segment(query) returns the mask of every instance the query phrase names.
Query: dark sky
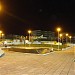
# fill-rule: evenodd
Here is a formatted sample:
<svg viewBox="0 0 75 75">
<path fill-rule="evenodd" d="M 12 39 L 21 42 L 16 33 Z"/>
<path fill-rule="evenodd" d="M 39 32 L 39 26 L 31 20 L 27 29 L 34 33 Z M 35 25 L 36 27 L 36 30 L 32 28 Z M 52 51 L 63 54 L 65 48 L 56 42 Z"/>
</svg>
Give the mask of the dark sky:
<svg viewBox="0 0 75 75">
<path fill-rule="evenodd" d="M 62 28 L 62 32 L 75 33 L 75 0 L 1 0 L 1 3 L 3 7 L 2 11 L 0 13 L 0 29 L 1 27 L 3 31 L 7 34 L 27 34 L 27 30 L 29 29 L 34 30 L 38 29 L 43 30 L 49 30 L 55 32 L 56 32 L 56 27 L 60 26 Z"/>
</svg>

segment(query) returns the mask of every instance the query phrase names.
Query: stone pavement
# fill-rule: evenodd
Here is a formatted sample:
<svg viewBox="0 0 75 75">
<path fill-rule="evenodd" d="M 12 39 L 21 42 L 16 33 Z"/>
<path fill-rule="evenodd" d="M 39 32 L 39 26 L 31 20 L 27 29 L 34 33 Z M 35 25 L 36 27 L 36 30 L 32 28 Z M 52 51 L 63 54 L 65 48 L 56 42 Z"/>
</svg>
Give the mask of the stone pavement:
<svg viewBox="0 0 75 75">
<path fill-rule="evenodd" d="M 0 75 L 75 75 L 75 64 L 74 59 L 75 61 L 75 54 L 74 56 L 75 52 L 75 47 L 71 48 L 67 50 L 52 52 L 46 55 L 39 54 L 25 53 L 16 52 L 10 51 L 5 51 L 5 55 L 4 56 L 0 58 Z"/>
</svg>

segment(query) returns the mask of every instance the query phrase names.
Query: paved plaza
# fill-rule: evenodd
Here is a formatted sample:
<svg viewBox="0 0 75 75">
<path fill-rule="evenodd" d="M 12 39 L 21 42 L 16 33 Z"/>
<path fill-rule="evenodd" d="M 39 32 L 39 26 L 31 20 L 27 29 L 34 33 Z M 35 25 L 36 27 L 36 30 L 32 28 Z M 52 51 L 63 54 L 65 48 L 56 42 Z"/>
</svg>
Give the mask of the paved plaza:
<svg viewBox="0 0 75 75">
<path fill-rule="evenodd" d="M 5 55 L 4 56 L 0 58 L 0 75 L 75 75 L 75 55 L 73 54 L 75 54 L 74 50 L 75 52 L 75 47 L 73 47 L 66 50 L 60 51 L 49 52 L 51 53 L 44 55 L 46 54 L 39 54 L 27 53 L 15 52 L 6 50 L 5 53 Z"/>
</svg>

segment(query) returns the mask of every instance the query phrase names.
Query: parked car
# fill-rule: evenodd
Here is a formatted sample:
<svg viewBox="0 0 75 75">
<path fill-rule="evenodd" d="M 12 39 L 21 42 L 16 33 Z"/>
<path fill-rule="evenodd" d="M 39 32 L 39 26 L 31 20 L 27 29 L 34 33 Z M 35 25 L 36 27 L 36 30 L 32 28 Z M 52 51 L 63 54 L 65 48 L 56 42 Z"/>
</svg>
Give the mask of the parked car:
<svg viewBox="0 0 75 75">
<path fill-rule="evenodd" d="M 4 41 L 3 45 L 6 47 L 9 45 L 13 45 L 13 42 L 8 41 Z"/>
</svg>

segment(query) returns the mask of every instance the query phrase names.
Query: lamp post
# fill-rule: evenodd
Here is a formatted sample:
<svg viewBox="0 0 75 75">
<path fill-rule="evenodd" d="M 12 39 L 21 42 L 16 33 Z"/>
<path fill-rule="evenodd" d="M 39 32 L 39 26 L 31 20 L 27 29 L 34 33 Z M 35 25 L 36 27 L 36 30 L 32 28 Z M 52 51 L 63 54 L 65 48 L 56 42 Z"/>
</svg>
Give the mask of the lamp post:
<svg viewBox="0 0 75 75">
<path fill-rule="evenodd" d="M 68 33 L 66 33 L 66 43 L 67 45 L 67 41 Z"/>
<path fill-rule="evenodd" d="M 2 36 L 2 31 L 0 29 L 0 39 Z"/>
<path fill-rule="evenodd" d="M 57 28 L 58 36 L 58 51 L 59 49 L 59 33 L 61 30 L 61 28 Z"/>
<path fill-rule="evenodd" d="M 30 38 L 31 30 L 28 30 L 29 36 L 29 41 L 30 43 Z M 30 44 L 29 42 L 29 46 L 30 48 Z"/>
<path fill-rule="evenodd" d="M 71 40 L 72 36 L 69 36 L 70 40 L 70 42 L 71 44 Z"/>
<path fill-rule="evenodd" d="M 4 38 L 4 34 L 2 32 L 2 41 Z"/>
<path fill-rule="evenodd" d="M 1 39 L 4 35 L 2 31 L 0 29 L 0 37 Z M 1 1 L 0 2 L 0 13 L 2 9 Z"/>
<path fill-rule="evenodd" d="M 29 36 L 29 41 L 30 43 L 30 38 L 31 30 L 28 30 Z"/>
<path fill-rule="evenodd" d="M 62 34 L 60 34 L 60 39 L 62 43 L 63 38 L 62 40 Z"/>
<path fill-rule="evenodd" d="M 0 13 L 2 9 L 1 2 L 0 0 L 0 2 Z M 2 31 L 0 29 L 0 39 L 2 36 Z"/>
</svg>

